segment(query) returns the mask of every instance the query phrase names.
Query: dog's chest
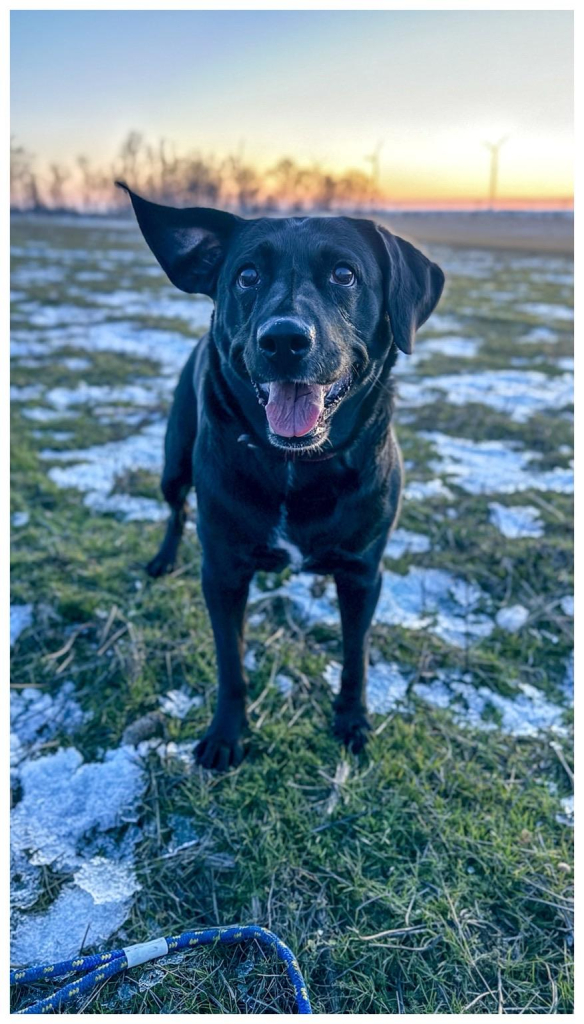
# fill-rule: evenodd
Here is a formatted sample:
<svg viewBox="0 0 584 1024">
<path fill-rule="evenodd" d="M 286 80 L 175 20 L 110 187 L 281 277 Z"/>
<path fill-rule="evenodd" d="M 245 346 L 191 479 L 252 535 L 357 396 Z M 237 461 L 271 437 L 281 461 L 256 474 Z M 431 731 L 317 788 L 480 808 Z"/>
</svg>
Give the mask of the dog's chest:
<svg viewBox="0 0 584 1024">
<path fill-rule="evenodd" d="M 288 511 L 285 503 L 282 503 L 280 510 L 280 516 L 272 535 L 271 540 L 272 546 L 283 551 L 287 554 L 290 567 L 295 572 L 301 571 L 304 565 L 305 560 L 305 556 L 297 544 L 291 540 L 288 530 Z"/>
<path fill-rule="evenodd" d="M 292 540 L 290 533 L 289 511 L 286 498 L 294 484 L 294 469 L 292 465 L 288 465 L 286 469 L 286 495 L 280 506 L 278 520 L 270 536 L 270 547 L 274 548 L 285 553 L 290 567 L 294 572 L 302 571 L 307 555 L 301 549 L 296 541 Z"/>
</svg>

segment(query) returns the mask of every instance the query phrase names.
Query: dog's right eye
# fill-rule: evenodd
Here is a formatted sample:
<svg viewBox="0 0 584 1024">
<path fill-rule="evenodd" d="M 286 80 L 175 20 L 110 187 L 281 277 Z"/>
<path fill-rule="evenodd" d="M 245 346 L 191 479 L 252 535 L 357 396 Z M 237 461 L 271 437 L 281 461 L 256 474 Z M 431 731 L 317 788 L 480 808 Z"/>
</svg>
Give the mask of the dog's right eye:
<svg viewBox="0 0 584 1024">
<path fill-rule="evenodd" d="M 249 288 L 255 286 L 259 280 L 259 273 L 255 267 L 250 265 L 241 269 L 238 275 L 238 283 L 243 288 Z"/>
</svg>

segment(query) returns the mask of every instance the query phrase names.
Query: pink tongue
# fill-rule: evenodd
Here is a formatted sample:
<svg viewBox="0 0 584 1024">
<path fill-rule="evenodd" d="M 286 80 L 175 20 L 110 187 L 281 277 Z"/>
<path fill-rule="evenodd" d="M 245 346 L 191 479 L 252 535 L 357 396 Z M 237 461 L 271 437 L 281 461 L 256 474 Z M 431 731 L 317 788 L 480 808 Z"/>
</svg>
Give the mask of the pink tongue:
<svg viewBox="0 0 584 1024">
<path fill-rule="evenodd" d="M 320 385 L 297 384 L 289 382 L 275 382 L 269 383 L 269 399 L 265 409 L 270 427 L 274 433 L 284 437 L 303 436 L 312 430 L 316 425 L 324 407 L 325 388 Z"/>
</svg>

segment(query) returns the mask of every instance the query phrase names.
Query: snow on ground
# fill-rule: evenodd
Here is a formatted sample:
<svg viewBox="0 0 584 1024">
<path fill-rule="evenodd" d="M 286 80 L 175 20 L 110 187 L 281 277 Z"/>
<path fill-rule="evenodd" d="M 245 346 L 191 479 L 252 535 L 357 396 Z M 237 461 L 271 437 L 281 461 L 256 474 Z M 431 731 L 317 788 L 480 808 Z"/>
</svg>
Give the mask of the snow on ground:
<svg viewBox="0 0 584 1024">
<path fill-rule="evenodd" d="M 536 452 L 527 450 L 514 442 L 494 441 L 477 441 L 449 436 L 439 432 L 425 432 L 420 435 L 430 442 L 438 457 L 429 463 L 434 472 L 447 478 L 448 483 L 455 483 L 470 494 L 511 494 L 529 490 L 555 492 L 568 494 L 573 492 L 574 482 L 573 469 L 558 467 L 548 470 L 538 470 L 537 463 L 540 457 Z"/>
<path fill-rule="evenodd" d="M 13 646 L 22 632 L 32 624 L 33 607 L 29 604 L 11 605 L 10 610 L 10 646 Z"/>
<path fill-rule="evenodd" d="M 70 957 L 78 953 L 85 941 L 89 947 L 99 944 L 120 928 L 130 911 L 133 894 L 139 889 L 134 867 L 133 850 L 140 837 L 140 830 L 132 826 L 147 783 L 145 774 L 134 752 L 127 746 L 106 752 L 103 762 L 87 762 L 74 746 L 45 755 L 23 759 L 16 770 L 20 797 L 11 814 L 11 855 L 16 866 L 28 863 L 30 878 L 35 869 L 44 865 L 69 875 L 73 880 L 62 889 L 47 911 L 29 915 L 15 912 L 12 923 L 12 958 L 14 963 L 27 964 Z M 27 889 L 26 902 L 31 898 Z"/>
<path fill-rule="evenodd" d="M 400 380 L 398 391 L 400 402 L 408 409 L 427 405 L 440 396 L 453 406 L 463 406 L 469 403 L 483 404 L 508 416 L 515 422 L 526 422 L 533 414 L 544 411 L 561 409 L 573 404 L 573 373 L 567 372 L 553 376 L 534 370 L 518 370 L 506 369 L 471 373 L 449 374 L 424 378 Z"/>
<path fill-rule="evenodd" d="M 543 536 L 544 530 L 540 512 L 536 507 L 529 505 L 520 505 L 506 506 L 496 502 L 489 502 L 490 520 L 497 529 L 506 537 L 510 539 L 527 538 L 537 538 Z"/>
</svg>

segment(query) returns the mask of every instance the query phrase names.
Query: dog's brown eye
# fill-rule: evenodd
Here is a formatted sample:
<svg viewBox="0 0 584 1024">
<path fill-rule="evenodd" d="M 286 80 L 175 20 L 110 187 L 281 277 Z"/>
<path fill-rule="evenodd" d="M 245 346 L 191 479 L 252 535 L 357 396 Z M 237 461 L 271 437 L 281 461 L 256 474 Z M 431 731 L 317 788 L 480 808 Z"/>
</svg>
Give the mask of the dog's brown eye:
<svg viewBox="0 0 584 1024">
<path fill-rule="evenodd" d="M 353 270 L 345 264 L 338 264 L 333 271 L 331 278 L 334 283 L 346 286 L 354 284 L 356 276 Z"/>
<path fill-rule="evenodd" d="M 241 287 L 246 288 L 250 288 L 257 284 L 259 280 L 259 273 L 255 267 L 251 266 L 247 266 L 240 271 L 238 277 L 238 281 Z"/>
</svg>

